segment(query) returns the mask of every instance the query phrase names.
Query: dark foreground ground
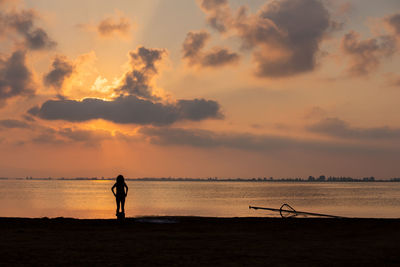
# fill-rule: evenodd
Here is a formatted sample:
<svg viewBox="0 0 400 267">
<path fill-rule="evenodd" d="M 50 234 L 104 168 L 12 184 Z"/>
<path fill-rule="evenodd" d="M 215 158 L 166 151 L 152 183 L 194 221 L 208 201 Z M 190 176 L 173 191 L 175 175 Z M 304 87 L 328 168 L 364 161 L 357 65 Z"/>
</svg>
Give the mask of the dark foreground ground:
<svg viewBox="0 0 400 267">
<path fill-rule="evenodd" d="M 0 218 L 0 266 L 25 265 L 75 266 L 79 265 L 90 266 L 97 265 L 101 266 L 114 265 L 143 266 L 153 265 L 166 266 L 252 266 L 301 265 L 314 266 L 329 265 L 333 266 L 352 265 L 365 266 L 400 265 L 400 220 L 378 219 L 296 219 L 244 218 L 162 217 L 127 219 L 122 223 L 115 220 L 83 220 L 59 218 L 55 219 L 36 219 Z"/>
</svg>

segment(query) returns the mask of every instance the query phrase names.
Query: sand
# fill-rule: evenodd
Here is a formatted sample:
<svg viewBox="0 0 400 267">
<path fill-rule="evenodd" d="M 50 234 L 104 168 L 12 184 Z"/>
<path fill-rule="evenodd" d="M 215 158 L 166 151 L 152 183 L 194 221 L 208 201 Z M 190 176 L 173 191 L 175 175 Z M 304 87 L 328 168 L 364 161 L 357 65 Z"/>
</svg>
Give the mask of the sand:
<svg viewBox="0 0 400 267">
<path fill-rule="evenodd" d="M 84 220 L 60 218 L 52 219 L 0 218 L 0 266 L 18 265 L 63 266 L 96 266 L 120 265 L 139 266 L 277 266 L 287 265 L 291 266 L 352 265 L 400 265 L 400 219 L 323 219 L 237 218 L 171 217 L 148 217 L 146 218 L 129 218 L 122 222 L 114 220 Z"/>
</svg>

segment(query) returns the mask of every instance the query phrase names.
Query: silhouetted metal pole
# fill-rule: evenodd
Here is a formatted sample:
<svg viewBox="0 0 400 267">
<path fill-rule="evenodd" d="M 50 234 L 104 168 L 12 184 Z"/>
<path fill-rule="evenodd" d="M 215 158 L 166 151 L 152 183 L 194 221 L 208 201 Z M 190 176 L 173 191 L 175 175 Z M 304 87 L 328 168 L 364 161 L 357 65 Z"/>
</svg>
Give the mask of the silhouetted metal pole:
<svg viewBox="0 0 400 267">
<path fill-rule="evenodd" d="M 293 214 L 293 216 L 302 215 L 318 216 L 322 217 L 337 218 L 344 218 L 346 217 L 332 215 L 317 213 L 306 212 L 302 211 L 298 211 L 294 210 L 291 206 L 287 204 L 283 204 L 280 209 L 271 208 L 259 207 L 249 206 L 249 209 L 253 209 L 258 210 L 258 209 L 263 210 L 267 210 L 272 211 L 279 212 L 282 218 L 284 218 L 284 215 L 283 217 L 282 212 L 287 212 Z M 285 207 L 290 208 L 288 209 L 282 209 Z"/>
</svg>

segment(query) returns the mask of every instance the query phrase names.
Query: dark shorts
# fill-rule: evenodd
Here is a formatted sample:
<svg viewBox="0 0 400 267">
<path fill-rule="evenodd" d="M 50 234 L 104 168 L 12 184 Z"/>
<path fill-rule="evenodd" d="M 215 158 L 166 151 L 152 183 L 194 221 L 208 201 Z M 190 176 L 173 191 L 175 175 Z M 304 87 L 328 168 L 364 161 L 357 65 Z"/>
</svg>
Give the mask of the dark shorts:
<svg viewBox="0 0 400 267">
<path fill-rule="evenodd" d="M 116 195 L 116 199 L 117 201 L 121 201 L 125 200 L 125 195 Z"/>
</svg>

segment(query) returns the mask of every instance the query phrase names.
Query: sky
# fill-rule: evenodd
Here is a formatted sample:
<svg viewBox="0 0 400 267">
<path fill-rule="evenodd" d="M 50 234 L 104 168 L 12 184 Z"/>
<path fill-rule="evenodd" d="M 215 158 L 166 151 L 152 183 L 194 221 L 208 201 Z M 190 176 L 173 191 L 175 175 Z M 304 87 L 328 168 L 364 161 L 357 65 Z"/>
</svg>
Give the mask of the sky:
<svg viewBox="0 0 400 267">
<path fill-rule="evenodd" d="M 79 0 L 62 1 L 40 0 L 0 0 L 0 177 L 114 177 L 121 173 L 128 177 L 222 177 L 226 178 L 277 177 L 339 176 L 389 178 L 400 177 L 400 104 L 400 2 L 396 0 L 336 0 L 169 0 L 131 1 Z"/>
</svg>

